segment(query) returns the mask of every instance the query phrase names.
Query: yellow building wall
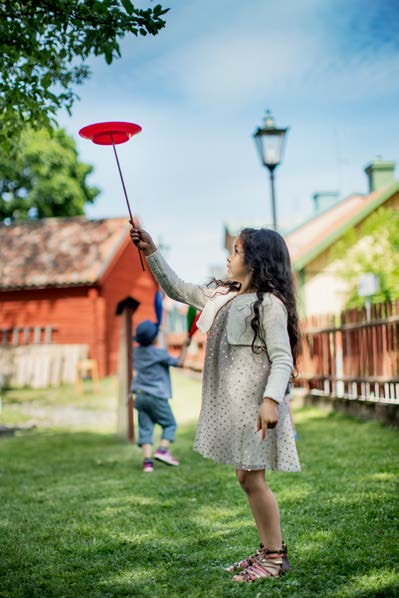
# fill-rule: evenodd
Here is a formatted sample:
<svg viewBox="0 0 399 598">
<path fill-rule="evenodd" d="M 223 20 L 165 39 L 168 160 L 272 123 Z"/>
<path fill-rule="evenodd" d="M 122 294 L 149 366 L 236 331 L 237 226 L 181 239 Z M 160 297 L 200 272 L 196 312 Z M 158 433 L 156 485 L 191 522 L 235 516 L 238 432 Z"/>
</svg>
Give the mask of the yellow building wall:
<svg viewBox="0 0 399 598">
<path fill-rule="evenodd" d="M 302 289 L 300 284 L 301 275 L 298 276 L 298 292 L 300 300 L 302 315 L 308 316 L 329 313 L 338 313 L 344 309 L 348 293 L 346 281 L 339 277 L 336 271 L 340 269 L 340 262 L 332 257 L 334 245 L 332 245 L 306 266 L 302 275 Z M 384 208 L 389 208 L 399 210 L 399 195 L 398 193 L 384 203 Z M 363 251 L 367 251 L 367 239 L 361 238 L 354 246 L 361 247 Z M 358 230 L 367 220 L 367 218 L 356 225 L 355 230 Z"/>
</svg>

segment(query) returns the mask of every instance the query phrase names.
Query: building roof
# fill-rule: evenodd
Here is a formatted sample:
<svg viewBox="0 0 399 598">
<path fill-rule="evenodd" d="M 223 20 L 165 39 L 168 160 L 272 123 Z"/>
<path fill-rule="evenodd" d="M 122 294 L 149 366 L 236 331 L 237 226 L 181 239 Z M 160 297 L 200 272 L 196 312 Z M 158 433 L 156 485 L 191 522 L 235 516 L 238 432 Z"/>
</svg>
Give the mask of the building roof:
<svg viewBox="0 0 399 598">
<path fill-rule="evenodd" d="M 38 288 L 60 286 L 81 286 L 95 283 L 104 273 L 115 255 L 128 238 L 129 225 L 126 218 L 118 218 L 90 220 L 83 216 L 70 218 L 50 218 L 15 222 L 9 225 L 0 224 L 0 289 Z"/>
<path fill-rule="evenodd" d="M 291 231 L 280 231 L 287 243 L 289 249 L 294 270 L 299 271 L 345 234 L 348 230 L 364 220 L 370 214 L 392 197 L 399 192 L 399 182 L 396 181 L 367 195 L 354 194 L 340 201 L 322 212 L 317 214 Z M 243 227 L 236 223 L 225 226 L 225 246 L 229 249 L 229 244 Z M 260 226 L 253 224 L 246 224 L 246 226 Z"/>
<path fill-rule="evenodd" d="M 395 182 L 367 195 L 354 194 L 336 204 L 322 213 L 315 216 L 286 235 L 285 239 L 289 248 L 294 269 L 300 270 L 353 227 L 359 223 L 399 191 L 399 183 Z"/>
</svg>

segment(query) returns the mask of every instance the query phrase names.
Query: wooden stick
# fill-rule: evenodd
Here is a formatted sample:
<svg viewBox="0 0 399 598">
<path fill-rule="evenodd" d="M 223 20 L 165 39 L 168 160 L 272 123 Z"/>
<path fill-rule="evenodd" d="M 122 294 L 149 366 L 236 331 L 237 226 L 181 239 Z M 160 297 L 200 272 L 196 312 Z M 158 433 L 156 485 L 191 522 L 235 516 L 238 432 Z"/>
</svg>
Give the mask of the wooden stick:
<svg viewBox="0 0 399 598">
<path fill-rule="evenodd" d="M 131 222 L 134 223 L 133 217 L 128 197 L 121 169 L 112 134 L 110 134 L 113 148 L 115 157 L 117 164 L 121 181 L 129 213 Z M 145 269 L 141 252 L 139 248 L 136 249 L 138 249 L 142 270 L 145 271 Z"/>
</svg>

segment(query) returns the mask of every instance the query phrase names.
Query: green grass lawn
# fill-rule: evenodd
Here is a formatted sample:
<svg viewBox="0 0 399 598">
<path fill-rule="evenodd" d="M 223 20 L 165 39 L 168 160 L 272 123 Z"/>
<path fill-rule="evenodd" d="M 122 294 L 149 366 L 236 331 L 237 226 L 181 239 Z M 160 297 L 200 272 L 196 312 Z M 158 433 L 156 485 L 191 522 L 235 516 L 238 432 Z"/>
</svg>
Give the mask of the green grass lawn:
<svg viewBox="0 0 399 598">
<path fill-rule="evenodd" d="M 309 408 L 295 412 L 300 439 L 298 444 L 303 470 L 300 474 L 273 473 L 268 476 L 281 508 L 284 537 L 290 551 L 292 570 L 285 578 L 246 585 L 232 583 L 222 567 L 248 554 L 258 542 L 248 505 L 231 468 L 206 460 L 191 450 L 195 426 L 190 419 L 198 413 L 200 383 L 179 372 L 174 375 L 175 396 L 172 405 L 181 424 L 173 453 L 182 461 L 179 469 L 158 464 L 153 474 L 142 474 L 140 450 L 115 438 L 112 422 L 87 418 L 87 412 L 112 414 L 115 406 L 115 381 L 103 381 L 100 395 L 92 395 L 87 385 L 83 397 L 75 397 L 72 387 L 51 391 L 8 391 L 3 396 L 3 423 L 20 424 L 33 404 L 41 414 L 33 431 L 18 433 L 17 437 L 0 439 L 0 596 L 25 597 L 180 597 L 271 596 L 275 597 L 338 596 L 399 596 L 398 549 L 397 432 L 374 422 L 363 422 Z M 57 424 L 43 414 L 57 406 L 73 407 L 83 414 L 84 425 L 79 425 L 77 416 Z"/>
</svg>

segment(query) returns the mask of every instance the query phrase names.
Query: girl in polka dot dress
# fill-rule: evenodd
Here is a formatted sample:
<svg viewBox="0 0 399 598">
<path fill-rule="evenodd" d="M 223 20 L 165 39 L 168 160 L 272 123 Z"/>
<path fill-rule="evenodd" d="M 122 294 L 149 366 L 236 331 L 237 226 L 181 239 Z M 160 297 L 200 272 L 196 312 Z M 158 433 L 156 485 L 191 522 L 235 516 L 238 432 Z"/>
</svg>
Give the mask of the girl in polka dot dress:
<svg viewBox="0 0 399 598">
<path fill-rule="evenodd" d="M 194 449 L 205 457 L 234 466 L 239 483 L 245 492 L 255 521 L 260 541 L 259 548 L 250 556 L 228 567 L 227 571 L 234 573 L 233 581 L 250 582 L 263 578 L 282 576 L 289 568 L 287 549 L 281 537 L 279 509 L 277 502 L 265 480 L 265 470 L 300 471 L 300 466 L 285 396 L 287 387 L 295 367 L 299 341 L 298 324 L 293 280 L 288 250 L 283 238 L 273 230 L 245 228 L 241 231 L 227 260 L 227 276 L 225 281 L 214 281 L 213 287 L 183 282 L 174 272 L 157 249 L 149 233 L 131 226 L 131 240 L 145 253 L 149 267 L 165 293 L 175 300 L 189 304 L 202 311 L 197 324 L 200 331 L 208 333 L 203 376 L 202 406 L 194 445 Z"/>
</svg>

